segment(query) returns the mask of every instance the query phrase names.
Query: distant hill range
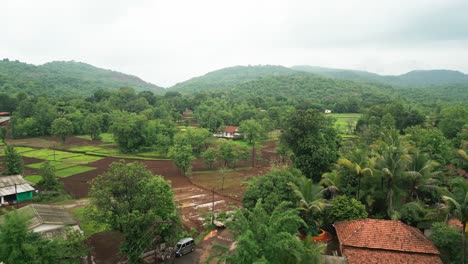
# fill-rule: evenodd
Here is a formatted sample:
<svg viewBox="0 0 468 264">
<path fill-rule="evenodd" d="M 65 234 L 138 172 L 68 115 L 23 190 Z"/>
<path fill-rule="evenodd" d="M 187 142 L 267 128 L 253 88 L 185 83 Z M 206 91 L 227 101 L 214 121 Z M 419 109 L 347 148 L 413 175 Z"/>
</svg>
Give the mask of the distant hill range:
<svg viewBox="0 0 468 264">
<path fill-rule="evenodd" d="M 283 76 L 297 73 L 297 71 L 283 66 L 263 65 L 257 66 L 237 66 L 225 68 L 211 72 L 199 77 L 196 77 L 175 85 L 169 88 L 173 91 L 183 92 L 187 93 L 208 90 L 215 90 L 229 88 L 236 86 L 240 84 L 259 79 L 260 78 L 270 76 Z"/>
<path fill-rule="evenodd" d="M 446 70 L 417 70 L 409 72 L 405 74 L 394 76 L 386 76 L 364 71 L 327 68 L 311 66 L 294 66 L 290 68 L 281 66 L 263 65 L 257 66 L 238 66 L 225 68 L 208 73 L 202 76 L 196 77 L 177 84 L 169 88 L 173 91 L 177 91 L 186 93 L 209 90 L 215 90 L 234 87 L 247 82 L 270 76 L 280 76 L 293 75 L 299 72 L 306 72 L 325 77 L 336 79 L 370 83 L 377 83 L 388 84 L 393 86 L 408 87 L 440 86 L 456 84 L 468 84 L 468 75 L 458 71 Z"/>
<path fill-rule="evenodd" d="M 148 90 L 157 93 L 164 93 L 164 88 L 155 85 L 144 81 L 138 77 L 110 70 L 98 68 L 88 64 L 74 61 L 56 61 L 37 66 L 16 61 L 12 61 L 5 59 L 0 62 L 0 92 L 12 92 L 23 91 L 34 94 L 58 94 L 89 95 L 99 89 L 118 89 L 122 87 L 131 87 L 138 91 Z"/>
<path fill-rule="evenodd" d="M 458 71 L 448 70 L 415 70 L 401 75 L 391 76 L 380 75 L 364 71 L 350 70 L 327 68 L 302 65 L 304 66 L 294 66 L 290 69 L 307 72 L 331 78 L 346 80 L 360 81 L 363 82 L 376 82 L 399 86 L 418 86 L 416 87 L 435 85 L 464 84 L 468 84 L 468 75 Z"/>
</svg>

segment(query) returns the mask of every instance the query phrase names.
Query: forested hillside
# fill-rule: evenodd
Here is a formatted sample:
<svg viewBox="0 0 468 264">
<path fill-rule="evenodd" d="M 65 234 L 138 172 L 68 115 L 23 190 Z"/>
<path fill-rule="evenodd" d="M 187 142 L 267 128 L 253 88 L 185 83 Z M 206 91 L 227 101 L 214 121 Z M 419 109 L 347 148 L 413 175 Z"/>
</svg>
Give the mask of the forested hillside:
<svg viewBox="0 0 468 264">
<path fill-rule="evenodd" d="M 293 70 L 282 66 L 263 65 L 265 66 L 238 66 L 225 68 L 205 74 L 205 75 L 193 78 L 184 82 L 179 83 L 170 88 L 172 91 L 185 92 L 195 92 L 205 90 L 212 90 L 232 87 L 236 85 L 268 76 L 276 76 L 294 74 L 297 72 Z"/>
<path fill-rule="evenodd" d="M 138 91 L 148 90 L 157 93 L 162 93 L 164 89 L 153 84 L 146 82 L 135 76 L 129 75 L 114 71 L 98 68 L 88 64 L 73 61 L 65 62 L 60 62 L 56 61 L 37 66 L 16 61 L 12 61 L 5 59 L 0 62 L 0 92 L 12 93 L 23 91 L 32 94 L 60 95 L 73 93 L 75 95 L 90 95 L 95 91 L 101 89 L 117 89 L 123 87 L 131 87 Z"/>
<path fill-rule="evenodd" d="M 371 84 L 320 77 L 312 74 L 304 73 L 295 73 L 297 74 L 282 76 L 271 76 L 244 83 L 234 87 L 229 92 L 229 97 L 236 98 L 240 101 L 248 100 L 253 101 L 257 107 L 265 107 L 276 104 L 279 102 L 290 100 L 290 105 L 296 105 L 300 108 L 306 108 L 310 107 L 331 109 L 337 112 L 358 112 L 363 107 L 390 101 L 391 96 L 394 90 L 391 86 L 378 84 Z"/>
<path fill-rule="evenodd" d="M 458 71 L 446 70 L 415 70 L 401 75 L 391 76 L 385 76 L 363 71 L 339 69 L 326 68 L 304 65 L 299 66 L 293 66 L 292 69 L 308 72 L 324 76 L 338 79 L 371 82 L 377 82 L 400 86 L 416 87 L 436 85 L 461 84 L 468 84 L 468 75 Z"/>
</svg>

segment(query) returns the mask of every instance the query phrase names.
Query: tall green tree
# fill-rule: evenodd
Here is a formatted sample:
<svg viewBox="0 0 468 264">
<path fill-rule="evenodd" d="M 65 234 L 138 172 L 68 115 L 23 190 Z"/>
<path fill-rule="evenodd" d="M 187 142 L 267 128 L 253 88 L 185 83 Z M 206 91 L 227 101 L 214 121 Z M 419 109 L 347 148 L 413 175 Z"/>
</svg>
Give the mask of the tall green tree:
<svg viewBox="0 0 468 264">
<path fill-rule="evenodd" d="M 338 158 L 338 136 L 334 126 L 333 120 L 326 117 L 321 113 L 316 110 L 311 109 L 304 111 L 297 111 L 290 115 L 283 128 L 283 132 L 281 136 L 281 141 L 285 143 L 293 152 L 293 161 L 296 167 L 301 170 L 306 177 L 310 178 L 315 182 L 319 182 L 322 174 L 329 170 L 330 165 L 334 163 Z"/>
<path fill-rule="evenodd" d="M 193 154 L 192 153 L 192 149 L 191 145 L 181 143 L 183 144 L 176 144 L 172 147 L 169 150 L 169 157 L 173 158 L 174 163 L 178 168 L 182 170 L 184 176 L 185 175 L 191 171 L 192 166 L 192 162 L 195 158 Z"/>
<path fill-rule="evenodd" d="M 452 264 L 464 263 L 462 260 L 461 252 L 463 252 L 463 248 L 461 247 L 462 235 L 457 229 L 448 225 L 444 223 L 439 223 L 437 222 L 432 225 L 431 231 L 432 231 L 429 237 L 430 239 L 438 249 L 440 252 L 443 263 Z"/>
<path fill-rule="evenodd" d="M 129 258 L 130 263 L 136 262 L 141 254 L 150 244 L 154 237 L 148 234 L 161 235 L 163 240 L 167 239 L 170 229 L 170 225 L 164 224 L 154 227 L 155 221 L 177 221 L 177 216 L 176 207 L 174 203 L 174 195 L 170 183 L 161 176 L 156 176 L 146 169 L 142 163 L 131 163 L 127 164 L 123 161 L 111 163 L 107 172 L 99 176 L 92 181 L 90 194 L 91 202 L 97 209 L 96 211 L 98 220 L 109 225 L 112 229 L 120 232 L 125 236 L 125 241 L 121 249 Z"/>
<path fill-rule="evenodd" d="M 73 123 L 70 121 L 64 118 L 58 118 L 53 121 L 51 127 L 51 134 L 55 135 L 60 137 L 62 142 L 65 143 L 66 137 L 73 135 L 74 130 L 73 129 Z"/>
<path fill-rule="evenodd" d="M 451 212 L 454 212 L 459 218 L 462 223 L 463 227 L 462 244 L 462 264 L 465 260 L 466 250 L 466 232 L 463 232 L 467 229 L 468 213 L 468 182 L 461 178 L 458 178 L 453 181 L 452 186 L 452 196 L 444 196 L 442 197 L 445 202 L 449 207 Z"/>
<path fill-rule="evenodd" d="M 251 209 L 243 209 L 238 211 L 235 215 L 236 221 L 232 221 L 228 225 L 236 240 L 236 250 L 232 251 L 224 250 L 219 256 L 218 263 L 252 263 L 322 263 L 322 255 L 323 245 L 310 242 L 310 238 L 303 242 L 297 238 L 297 234 L 299 227 L 306 225 L 303 220 L 299 217 L 297 209 L 291 208 L 291 204 L 284 202 L 275 207 L 272 213 L 268 213 L 263 207 L 261 200 Z M 219 249 L 223 247 L 216 247 Z"/>
<path fill-rule="evenodd" d="M 13 146 L 8 145 L 5 147 L 4 154 L 5 152 L 4 160 L 5 170 L 4 174 L 8 175 L 12 175 L 23 174 L 24 168 L 24 164 L 23 160 L 21 156 L 15 149 Z"/>
<path fill-rule="evenodd" d="M 265 131 L 261 124 L 257 121 L 252 119 L 249 120 L 241 121 L 239 130 L 242 134 L 245 139 L 247 139 L 247 140 L 252 147 L 252 167 L 255 167 L 255 145 L 259 139 L 260 139 L 265 136 L 264 135 Z"/>
<path fill-rule="evenodd" d="M 376 157 L 375 167 L 386 186 L 382 186 L 386 194 L 386 208 L 387 216 L 391 218 L 397 218 L 397 212 L 395 209 L 395 203 L 402 201 L 401 197 L 407 196 L 403 188 L 402 181 L 408 164 L 411 158 L 409 154 L 406 146 L 399 134 L 396 130 L 392 130 L 382 135 L 383 139 L 379 141 L 375 149 Z"/>
<path fill-rule="evenodd" d="M 283 201 L 288 201 L 296 204 L 300 199 L 295 195 L 291 186 L 291 183 L 298 184 L 297 180 L 301 175 L 300 171 L 296 169 L 284 170 L 274 169 L 266 175 L 259 177 L 255 177 L 250 181 L 247 189 L 243 197 L 243 206 L 248 209 L 253 209 L 260 198 L 263 202 L 263 209 L 270 213 Z"/>
<path fill-rule="evenodd" d="M 48 160 L 42 164 L 40 173 L 41 173 L 42 178 L 39 182 L 38 184 L 43 190 L 50 191 L 58 191 L 61 186 L 61 184 L 55 174 L 55 169 Z"/>
<path fill-rule="evenodd" d="M 116 115 L 110 128 L 110 130 L 112 133 L 115 141 L 122 152 L 136 152 L 140 149 L 145 146 L 144 128 L 148 120 L 145 116 L 132 113 L 120 113 L 119 111 Z"/>
<path fill-rule="evenodd" d="M 94 114 L 89 114 L 84 120 L 83 127 L 83 131 L 89 135 L 90 135 L 91 139 L 94 140 L 98 140 L 101 132 L 101 125 L 100 120 L 98 116 Z"/>
<path fill-rule="evenodd" d="M 367 218 L 368 214 L 364 205 L 360 202 L 354 198 L 341 195 L 332 200 L 329 207 L 327 207 L 325 211 L 326 219 L 328 223 L 333 224 L 340 221 L 347 221 L 360 219 Z"/>
<path fill-rule="evenodd" d="M 441 111 L 440 117 L 439 128 L 444 134 L 447 138 L 451 139 L 456 137 L 459 132 L 460 132 L 464 125 L 468 123 L 468 107 L 459 105 L 448 107 Z"/>
<path fill-rule="evenodd" d="M 299 200 L 298 207 L 302 210 L 301 215 L 305 222 L 310 225 L 313 224 L 317 227 L 320 223 L 314 219 L 314 213 L 320 213 L 324 209 L 326 204 L 325 200 L 323 196 L 323 187 L 318 184 L 314 184 L 312 180 L 302 175 L 296 179 L 296 183 L 292 182 L 291 181 L 290 185 L 294 193 Z"/>
</svg>

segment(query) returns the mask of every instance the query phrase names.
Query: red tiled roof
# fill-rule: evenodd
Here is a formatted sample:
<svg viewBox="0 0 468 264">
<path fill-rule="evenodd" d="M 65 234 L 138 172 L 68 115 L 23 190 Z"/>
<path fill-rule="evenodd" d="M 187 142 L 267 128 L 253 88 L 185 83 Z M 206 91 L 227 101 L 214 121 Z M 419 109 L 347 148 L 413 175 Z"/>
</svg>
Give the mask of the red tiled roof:
<svg viewBox="0 0 468 264">
<path fill-rule="evenodd" d="M 334 225 L 337 233 L 338 239 L 343 251 L 342 254 L 348 257 L 348 263 L 442 263 L 439 257 L 439 252 L 429 239 L 423 235 L 423 233 L 416 228 L 407 225 L 399 221 L 371 219 L 362 219 L 364 220 L 347 221 L 339 222 Z M 425 261 L 432 258 L 437 259 L 437 261 Z M 413 256 L 408 259 L 408 255 Z"/>
<path fill-rule="evenodd" d="M 0 116 L 6 116 L 10 115 L 10 112 L 0 112 Z"/>
<path fill-rule="evenodd" d="M 410 252 L 418 252 L 423 253 L 440 254 L 437 249 L 423 233 L 416 228 L 407 225 L 399 221 L 372 219 L 365 219 L 361 220 L 339 222 L 335 224 L 335 226 L 340 244 L 348 246 L 368 248 L 392 250 Z"/>
<path fill-rule="evenodd" d="M 347 258 L 349 264 L 358 263 L 368 263 L 391 264 L 399 263 L 414 264 L 443 264 L 439 256 L 434 254 L 412 253 L 408 253 L 392 251 L 385 250 L 365 249 L 361 248 L 345 247 L 344 252 Z"/>
<path fill-rule="evenodd" d="M 236 126 L 225 126 L 225 132 L 228 133 L 234 133 L 238 131 L 238 127 Z"/>
</svg>

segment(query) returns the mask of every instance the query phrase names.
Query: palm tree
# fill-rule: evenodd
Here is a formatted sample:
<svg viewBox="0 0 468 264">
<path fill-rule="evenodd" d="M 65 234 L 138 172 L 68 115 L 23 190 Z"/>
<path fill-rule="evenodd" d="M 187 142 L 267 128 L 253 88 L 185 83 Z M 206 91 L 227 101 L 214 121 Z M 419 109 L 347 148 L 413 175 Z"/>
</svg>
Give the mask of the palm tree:
<svg viewBox="0 0 468 264">
<path fill-rule="evenodd" d="M 420 153 L 419 151 L 415 151 L 412 156 L 411 160 L 408 165 L 407 171 L 403 173 L 409 183 L 409 191 L 408 189 L 409 198 L 414 201 L 419 200 L 421 196 L 425 193 L 430 193 L 434 197 L 440 197 L 444 190 L 440 185 L 440 181 L 436 178 L 442 173 L 438 170 L 433 170 L 439 165 L 437 162 L 430 160 L 427 154 Z"/>
<path fill-rule="evenodd" d="M 382 140 L 378 142 L 375 151 L 377 155 L 375 163 L 375 167 L 379 172 L 384 183 L 385 182 L 386 193 L 387 215 L 393 219 L 397 217 L 397 213 L 394 208 L 394 201 L 400 192 L 401 193 L 400 187 L 403 176 L 403 171 L 404 173 L 411 158 L 406 147 L 402 141 L 400 136 L 396 130 L 392 130 L 382 135 Z"/>
<path fill-rule="evenodd" d="M 325 200 L 323 197 L 323 192 L 324 190 L 322 186 L 318 184 L 314 184 L 312 180 L 305 177 L 306 176 L 300 176 L 297 181 L 297 185 L 294 183 L 289 183 L 294 193 L 299 199 L 299 208 L 301 208 L 303 217 L 304 219 L 312 213 L 317 212 L 321 212 L 326 205 Z M 315 224 L 318 225 L 318 224 L 315 220 Z"/>
<path fill-rule="evenodd" d="M 465 249 L 466 233 L 466 228 L 468 217 L 468 183 L 462 178 L 458 178 L 453 181 L 452 186 L 452 197 L 448 196 L 443 196 L 442 198 L 449 208 L 450 211 L 458 215 L 461 221 L 463 226 L 462 247 L 463 251 L 462 252 L 462 263 L 464 263 L 465 255 L 466 247 Z"/>
<path fill-rule="evenodd" d="M 358 163 L 354 162 L 351 161 L 345 158 L 342 158 L 338 160 L 337 164 L 341 166 L 343 166 L 352 171 L 355 173 L 358 179 L 358 184 L 356 194 L 356 199 L 360 201 L 360 196 L 361 178 L 366 175 L 368 175 L 373 176 L 373 172 L 372 169 L 367 167 L 363 168 Z"/>
<path fill-rule="evenodd" d="M 338 186 L 340 186 L 340 176 L 339 171 L 335 169 L 331 172 L 327 173 L 324 173 L 320 182 L 318 183 L 324 187 L 323 191 L 325 198 L 329 199 L 330 198 L 335 198 L 340 192 L 340 190 Z"/>
<path fill-rule="evenodd" d="M 268 214 L 263 207 L 261 199 L 252 210 L 244 209 L 239 209 L 235 215 L 236 221 L 228 222 L 227 224 L 229 229 L 235 237 L 235 247 L 230 248 L 219 246 L 214 247 L 218 252 L 218 254 L 210 256 L 210 262 L 214 257 L 218 258 L 218 263 L 307 263 L 321 263 L 321 252 L 324 246 L 313 243 L 302 242 L 297 237 L 297 229 L 307 224 L 298 216 L 298 209 L 291 208 L 291 203 L 284 202 L 277 206 L 271 214 Z"/>
</svg>

